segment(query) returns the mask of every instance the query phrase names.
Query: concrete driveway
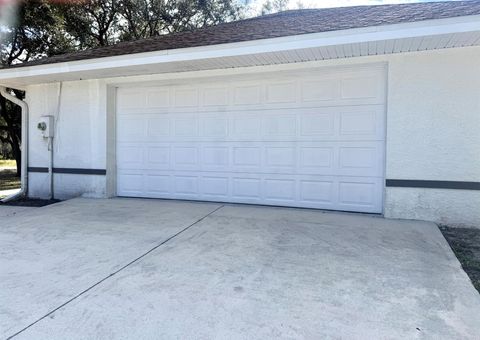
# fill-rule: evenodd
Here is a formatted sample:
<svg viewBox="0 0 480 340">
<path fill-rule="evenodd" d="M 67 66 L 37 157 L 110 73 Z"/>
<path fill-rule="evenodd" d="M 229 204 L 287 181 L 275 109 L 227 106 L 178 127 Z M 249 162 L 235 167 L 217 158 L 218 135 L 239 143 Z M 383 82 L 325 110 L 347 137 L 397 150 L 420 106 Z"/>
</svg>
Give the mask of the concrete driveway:
<svg viewBox="0 0 480 340">
<path fill-rule="evenodd" d="M 254 339 L 282 338 L 297 339 L 478 339 L 480 335 L 480 298 L 435 225 L 423 222 L 390 220 L 371 216 L 293 209 L 154 200 L 130 199 L 95 200 L 75 199 L 50 206 L 0 218 L 0 337 L 20 339 Z"/>
</svg>

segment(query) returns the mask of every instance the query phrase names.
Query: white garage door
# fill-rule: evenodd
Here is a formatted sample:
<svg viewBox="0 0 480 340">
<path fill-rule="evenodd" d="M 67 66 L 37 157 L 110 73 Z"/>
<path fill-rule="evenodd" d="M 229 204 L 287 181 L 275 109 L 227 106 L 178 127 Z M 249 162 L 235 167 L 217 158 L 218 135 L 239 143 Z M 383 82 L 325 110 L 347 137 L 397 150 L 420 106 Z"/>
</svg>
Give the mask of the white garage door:
<svg viewBox="0 0 480 340">
<path fill-rule="evenodd" d="M 344 70 L 314 70 L 201 80 L 193 80 L 141 88 L 132 86 L 119 88 L 117 94 L 117 194 L 121 196 L 219 201 L 381 213 L 384 175 L 385 70 L 379 66 Z"/>
</svg>

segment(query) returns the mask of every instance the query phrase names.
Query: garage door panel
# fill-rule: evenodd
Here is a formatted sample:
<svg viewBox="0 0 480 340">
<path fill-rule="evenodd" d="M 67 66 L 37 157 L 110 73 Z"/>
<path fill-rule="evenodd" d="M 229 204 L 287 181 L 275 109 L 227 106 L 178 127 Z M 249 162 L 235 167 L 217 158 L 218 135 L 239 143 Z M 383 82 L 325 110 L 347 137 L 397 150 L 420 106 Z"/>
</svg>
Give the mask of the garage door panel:
<svg viewBox="0 0 480 340">
<path fill-rule="evenodd" d="M 230 170 L 230 148 L 226 145 L 206 145 L 201 148 L 201 157 L 202 169 L 208 171 L 208 170 L 213 171 Z"/>
<path fill-rule="evenodd" d="M 145 175 L 145 184 L 146 192 L 150 195 L 157 195 L 166 196 L 170 195 L 172 191 L 171 187 L 172 179 L 170 175 L 157 175 L 151 174 L 153 175 Z"/>
<path fill-rule="evenodd" d="M 118 121 L 119 141 L 176 142 L 180 136 L 185 141 L 315 141 L 384 140 L 384 133 L 383 106 L 348 107 L 305 109 L 290 110 L 286 109 L 245 112 L 241 111 L 225 112 L 215 114 L 207 113 L 184 113 L 120 115 Z"/>
<path fill-rule="evenodd" d="M 350 142 L 349 144 L 344 144 L 337 149 L 338 160 L 336 173 L 340 175 L 355 176 L 365 176 L 382 177 L 384 172 L 382 158 L 383 160 L 383 149 L 381 146 L 381 142 L 374 142 L 368 143 L 364 142 L 355 144 Z"/>
<path fill-rule="evenodd" d="M 145 141 L 149 142 L 153 142 L 160 141 L 167 139 L 170 135 L 170 131 L 171 129 L 170 124 L 170 120 L 168 116 L 160 116 L 156 115 L 153 117 L 150 116 L 145 118 L 147 125 L 147 133 Z"/>
<path fill-rule="evenodd" d="M 297 185 L 296 180 L 292 179 L 280 179 L 266 178 L 264 181 L 264 197 L 266 201 L 275 202 L 281 203 L 281 202 L 290 204 L 294 203 L 297 199 Z"/>
<path fill-rule="evenodd" d="M 195 199 L 199 197 L 199 189 L 198 191 L 199 183 L 199 179 L 197 176 L 185 175 L 174 175 L 173 178 L 174 190 L 174 194 L 178 197 L 182 196 L 188 198 Z"/>
<path fill-rule="evenodd" d="M 384 71 L 380 69 L 371 69 L 365 72 L 341 72 L 341 74 L 333 74 L 328 76 L 316 77 L 313 75 L 308 76 L 301 80 L 300 90 L 302 102 L 321 106 L 362 105 L 372 105 L 385 103 L 386 94 L 385 91 L 385 78 Z"/>
<path fill-rule="evenodd" d="M 178 108 L 190 108 L 188 107 L 196 108 L 199 103 L 199 96 L 198 89 L 193 87 L 177 87 L 173 89 L 173 97 L 174 95 L 173 105 Z"/>
<path fill-rule="evenodd" d="M 240 113 L 231 114 L 231 130 L 230 140 L 247 140 L 245 141 L 262 140 L 262 133 L 261 124 L 259 124 L 259 118 L 258 114 L 252 113 L 248 114 Z"/>
<path fill-rule="evenodd" d="M 221 176 L 202 176 L 200 179 L 201 192 L 202 196 L 209 200 L 219 200 L 219 201 L 223 200 L 228 199 L 229 195 L 230 195 L 229 190 L 229 180 L 228 176 L 223 177 Z"/>
<path fill-rule="evenodd" d="M 169 107 L 171 103 L 171 92 L 169 88 L 162 87 L 164 88 L 148 89 L 145 91 L 146 101 L 146 107 L 155 109 L 156 108 L 160 108 L 164 109 Z"/>
<path fill-rule="evenodd" d="M 309 79 L 303 81 L 301 87 L 301 101 L 305 103 L 320 102 L 330 102 L 335 100 L 340 97 L 340 79 Z"/>
<path fill-rule="evenodd" d="M 358 211 L 373 212 L 377 211 L 378 207 L 381 206 L 383 189 L 383 183 L 382 179 L 376 178 L 343 178 L 339 180 L 338 189 L 339 200 L 338 205 L 341 210 L 353 210 Z"/>
<path fill-rule="evenodd" d="M 117 185 L 118 187 L 117 194 L 123 196 L 137 196 L 142 197 L 144 192 L 145 192 L 144 187 L 143 178 L 144 180 L 144 173 L 138 173 L 118 172 L 117 177 Z"/>
<path fill-rule="evenodd" d="M 321 173 L 321 171 L 326 171 L 333 172 L 335 152 L 335 148 L 332 146 L 329 147 L 325 145 L 314 145 L 300 145 L 298 155 L 299 153 L 299 158 L 297 163 L 300 169 L 304 169 L 310 173 Z"/>
<path fill-rule="evenodd" d="M 385 116 L 385 107 L 382 105 L 370 105 L 368 106 L 363 106 L 343 107 L 339 109 L 338 120 L 338 136 L 343 140 L 384 140 L 385 122 L 384 118 Z"/>
<path fill-rule="evenodd" d="M 263 139 L 268 140 L 296 140 L 297 123 L 297 119 L 296 114 L 292 113 L 283 114 L 285 113 L 274 111 L 276 112 L 270 113 L 264 113 L 262 116 L 262 133 Z"/>
<path fill-rule="evenodd" d="M 377 98 L 381 93 L 378 83 L 377 78 L 373 76 L 356 76 L 342 79 L 341 86 L 341 97 L 344 99 L 364 99 Z"/>
<path fill-rule="evenodd" d="M 283 146 L 278 145 L 274 146 L 265 146 L 264 148 L 265 150 L 263 159 L 265 168 L 267 169 L 280 169 L 283 171 L 295 172 L 297 162 L 296 151 L 296 146 Z"/>
<path fill-rule="evenodd" d="M 335 112 L 332 108 L 331 110 L 320 110 L 316 111 L 310 110 L 310 112 L 301 114 L 299 118 L 300 121 L 299 126 L 299 130 L 298 132 L 299 136 L 309 140 L 316 139 L 323 140 L 327 138 L 333 138 L 335 135 Z"/>
<path fill-rule="evenodd" d="M 233 163 L 232 165 L 235 171 L 241 171 L 252 172 L 250 171 L 260 172 L 262 163 L 262 153 L 261 146 L 249 145 L 244 146 L 233 146 Z"/>
<path fill-rule="evenodd" d="M 266 85 L 265 95 L 265 99 L 266 103 L 272 104 L 285 103 L 292 103 L 296 102 L 298 97 L 297 94 L 297 83 L 292 81 L 288 82 L 276 82 Z"/>
<path fill-rule="evenodd" d="M 138 117 L 120 116 L 117 120 L 117 141 L 122 142 L 140 142 L 145 140 L 146 132 L 146 121 L 142 116 Z"/>
<path fill-rule="evenodd" d="M 202 103 L 204 107 L 211 109 L 211 107 L 222 107 L 228 105 L 230 101 L 230 92 L 228 88 L 219 86 L 217 87 L 207 87 L 203 88 L 202 99 L 203 97 Z"/>
<path fill-rule="evenodd" d="M 326 142 L 322 143 L 306 142 L 245 142 L 191 143 L 187 142 L 175 143 L 120 143 L 118 147 L 118 169 L 149 169 L 193 171 L 229 171 L 238 173 L 281 174 L 318 175 L 367 176 L 382 177 L 384 172 L 383 161 L 383 142 Z"/>
<path fill-rule="evenodd" d="M 234 85 L 232 86 L 233 94 L 233 105 L 241 107 L 244 106 L 258 105 L 262 103 L 262 86 L 254 84 L 248 83 L 246 84 Z"/>
<path fill-rule="evenodd" d="M 299 200 L 305 205 L 314 205 L 321 204 L 324 209 L 327 206 L 333 209 L 336 199 L 335 180 L 327 178 L 320 179 L 303 179 L 299 180 Z"/>
<path fill-rule="evenodd" d="M 142 108 L 147 106 L 145 91 L 141 89 L 134 89 L 128 88 L 130 89 L 118 89 L 117 95 L 118 99 L 117 100 L 117 108 L 122 109 L 128 109 L 132 108 L 135 109 Z"/>
<path fill-rule="evenodd" d="M 329 71 L 324 73 L 312 72 L 297 74 L 268 75 L 248 80 L 229 79 L 224 81 L 206 82 L 192 80 L 185 84 L 140 88 L 121 88 L 117 93 L 117 193 L 122 196 L 131 196 L 188 199 L 279 205 L 367 212 L 381 212 L 383 195 L 385 120 L 385 76 L 382 69 L 374 68 L 370 70 Z"/>
<path fill-rule="evenodd" d="M 239 202 L 253 202 L 258 203 L 262 200 L 261 177 L 253 175 L 249 176 L 245 174 L 244 176 L 236 176 L 232 177 L 231 181 L 232 185 L 232 200 Z"/>
<path fill-rule="evenodd" d="M 246 203 L 297 206 L 337 210 L 375 212 L 381 209 L 382 185 L 382 178 L 351 177 L 299 175 L 265 174 L 242 174 L 219 172 L 179 172 L 172 177 L 170 171 L 160 171 L 156 170 L 146 174 L 124 173 L 119 174 L 119 183 L 123 189 L 117 194 L 125 196 L 135 196 L 165 198 L 202 200 L 213 201 L 224 201 L 238 203 Z M 128 181 L 121 184 L 120 181 Z"/>
<path fill-rule="evenodd" d="M 172 120 L 173 120 L 173 128 L 174 138 L 181 137 L 185 137 L 189 140 L 196 140 L 198 136 L 198 119 L 196 115 L 180 115 L 178 116 L 174 116 Z"/>
<path fill-rule="evenodd" d="M 156 168 L 165 169 L 170 169 L 170 147 L 167 145 L 164 146 L 158 145 L 154 146 L 147 147 L 147 158 L 146 167 L 150 169 L 158 169 Z"/>
<path fill-rule="evenodd" d="M 349 136 L 353 135 L 356 136 L 361 135 L 376 136 L 377 128 L 377 116 L 375 110 L 359 110 L 359 112 L 340 112 L 340 135 L 345 136 Z"/>
<path fill-rule="evenodd" d="M 268 105 L 268 109 L 274 109 L 306 107 L 321 107 L 371 105 L 385 105 L 385 77 L 382 70 L 378 75 L 354 76 L 350 73 L 335 79 L 320 79 L 317 75 L 305 76 L 297 82 L 276 82 L 267 78 L 238 84 L 232 81 L 226 82 L 213 89 L 208 81 L 195 88 L 190 87 L 177 89 L 171 87 L 153 88 L 149 87 L 132 89 L 122 88 L 118 90 L 117 112 L 121 114 L 136 112 L 140 109 L 145 113 L 170 112 L 177 113 L 186 112 L 246 110 L 264 110 Z M 362 86 L 357 85 L 366 82 Z"/>
<path fill-rule="evenodd" d="M 122 165 L 117 168 L 126 169 L 142 169 L 144 166 L 144 146 L 140 144 L 119 144 L 117 147 L 117 163 Z"/>
<path fill-rule="evenodd" d="M 229 122 L 228 115 L 224 113 L 220 114 L 202 114 L 200 118 L 200 137 L 204 139 L 211 140 L 225 140 L 228 136 L 228 128 Z"/>
<path fill-rule="evenodd" d="M 173 164 L 171 165 L 171 169 L 186 170 L 195 170 L 199 168 L 198 150 L 198 146 L 196 146 L 181 144 L 183 145 L 176 145 L 172 147 L 172 152 Z"/>
</svg>

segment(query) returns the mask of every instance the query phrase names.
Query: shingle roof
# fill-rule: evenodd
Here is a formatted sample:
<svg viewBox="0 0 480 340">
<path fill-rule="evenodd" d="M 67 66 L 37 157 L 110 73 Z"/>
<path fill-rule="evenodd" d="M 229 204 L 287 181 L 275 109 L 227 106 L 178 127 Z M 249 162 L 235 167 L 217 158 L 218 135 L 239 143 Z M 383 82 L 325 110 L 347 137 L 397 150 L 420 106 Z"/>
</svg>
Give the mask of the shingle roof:
<svg viewBox="0 0 480 340">
<path fill-rule="evenodd" d="M 16 65 L 13 67 L 39 65 L 80 60 L 115 56 L 146 52 L 229 43 L 321 32 L 333 31 L 364 27 L 385 25 L 473 15 L 480 15 L 480 0 L 471 0 L 469 1 L 456 1 L 369 6 L 342 7 L 336 8 L 292 10 L 218 25 L 196 30 L 170 34 L 135 41 L 119 43 L 115 45 L 60 55 Z"/>
</svg>

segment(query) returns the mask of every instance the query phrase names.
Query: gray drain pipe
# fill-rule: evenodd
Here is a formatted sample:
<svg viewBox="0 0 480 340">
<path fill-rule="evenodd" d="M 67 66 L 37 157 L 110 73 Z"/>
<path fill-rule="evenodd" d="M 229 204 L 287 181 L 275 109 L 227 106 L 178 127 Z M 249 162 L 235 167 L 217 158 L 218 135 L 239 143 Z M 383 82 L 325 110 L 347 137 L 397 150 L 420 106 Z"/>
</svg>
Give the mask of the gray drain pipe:
<svg viewBox="0 0 480 340">
<path fill-rule="evenodd" d="M 27 195 L 28 185 L 28 115 L 28 107 L 27 103 L 19 99 L 8 92 L 4 86 L 0 86 L 0 94 L 6 99 L 21 107 L 21 125 L 22 123 L 21 130 L 21 188 L 20 192 L 9 196 L 3 199 L 2 202 L 7 202 Z"/>
</svg>

